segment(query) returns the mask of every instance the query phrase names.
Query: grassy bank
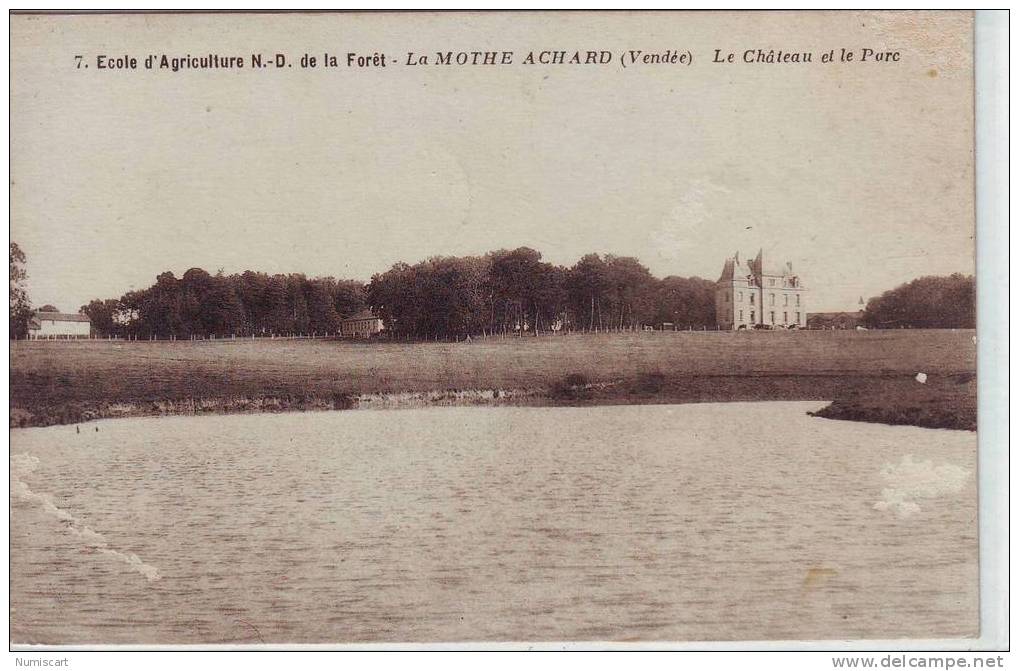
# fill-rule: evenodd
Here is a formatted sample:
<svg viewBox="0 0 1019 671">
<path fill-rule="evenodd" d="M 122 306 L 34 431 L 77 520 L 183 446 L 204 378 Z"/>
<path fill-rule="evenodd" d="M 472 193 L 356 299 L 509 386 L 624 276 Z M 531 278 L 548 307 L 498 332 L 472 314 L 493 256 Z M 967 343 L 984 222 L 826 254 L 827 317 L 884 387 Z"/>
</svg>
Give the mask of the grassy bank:
<svg viewBox="0 0 1019 671">
<path fill-rule="evenodd" d="M 11 426 L 31 426 L 76 422 L 98 417 L 189 412 L 240 412 L 347 408 L 362 404 L 361 397 L 382 399 L 417 392 L 422 402 L 490 402 L 540 404 L 668 403 L 743 400 L 833 400 L 820 415 L 835 418 L 953 428 L 976 428 L 975 344 L 972 331 L 801 332 L 592 334 L 476 340 L 470 344 L 428 343 L 358 343 L 333 341 L 93 342 L 16 342 L 11 344 Z M 914 381 L 917 371 L 928 374 L 927 385 Z"/>
</svg>

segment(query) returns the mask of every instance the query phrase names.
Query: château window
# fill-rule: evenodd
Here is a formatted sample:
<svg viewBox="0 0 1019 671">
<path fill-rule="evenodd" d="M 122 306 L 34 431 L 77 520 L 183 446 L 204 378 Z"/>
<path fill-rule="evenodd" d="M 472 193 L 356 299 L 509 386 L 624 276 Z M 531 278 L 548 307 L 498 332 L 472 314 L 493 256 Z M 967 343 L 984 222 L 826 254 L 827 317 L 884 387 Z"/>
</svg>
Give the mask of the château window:
<svg viewBox="0 0 1019 671">
<path fill-rule="evenodd" d="M 751 310 L 750 313 L 750 321 L 756 323 L 756 320 L 755 311 Z"/>
<path fill-rule="evenodd" d="M 789 298 L 787 293 L 785 296 L 784 294 L 784 301 L 783 305 L 786 306 L 788 306 L 789 302 L 788 298 Z"/>
<path fill-rule="evenodd" d="M 741 303 L 743 300 L 743 292 L 739 292 L 738 295 L 738 299 Z"/>
<path fill-rule="evenodd" d="M 775 286 L 775 280 L 773 279 L 769 279 L 769 286 Z"/>
<path fill-rule="evenodd" d="M 740 310 L 739 313 L 739 320 L 742 322 L 744 319 L 744 315 L 743 310 Z"/>
<path fill-rule="evenodd" d="M 799 306 L 800 306 L 800 296 L 798 293 L 796 296 L 796 305 Z"/>
<path fill-rule="evenodd" d="M 783 312 L 783 323 L 788 323 L 788 314 L 787 312 Z"/>
<path fill-rule="evenodd" d="M 800 312 L 797 312 L 795 313 L 796 317 L 796 323 L 799 324 L 800 322 Z"/>
<path fill-rule="evenodd" d="M 774 306 L 775 304 L 775 294 L 773 293 L 771 294 L 770 295 L 770 305 Z"/>
<path fill-rule="evenodd" d="M 775 322 L 775 313 L 776 312 L 772 311 L 770 313 L 770 323 L 774 324 Z"/>
<path fill-rule="evenodd" d="M 755 294 L 751 293 L 749 298 L 751 306 L 755 304 Z"/>
</svg>

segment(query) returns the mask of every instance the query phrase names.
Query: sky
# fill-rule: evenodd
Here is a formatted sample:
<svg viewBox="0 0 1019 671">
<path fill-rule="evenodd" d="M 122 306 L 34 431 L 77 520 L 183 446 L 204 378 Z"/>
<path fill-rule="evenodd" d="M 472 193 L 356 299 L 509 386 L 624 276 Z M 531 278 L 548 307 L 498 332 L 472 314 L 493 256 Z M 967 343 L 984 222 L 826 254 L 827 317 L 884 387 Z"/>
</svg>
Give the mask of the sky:
<svg viewBox="0 0 1019 671">
<path fill-rule="evenodd" d="M 408 14 L 11 17 L 11 236 L 26 253 L 29 299 L 71 312 L 94 298 L 111 298 L 151 284 L 162 271 L 291 272 L 367 280 L 396 262 L 530 246 L 551 262 L 570 265 L 589 251 L 637 257 L 655 274 L 717 278 L 726 257 L 763 250 L 776 264 L 790 261 L 810 291 L 809 311 L 855 310 L 859 301 L 922 275 L 974 272 L 973 120 L 969 14 L 963 13 L 706 13 Z M 405 66 L 347 68 L 345 53 L 425 54 L 486 49 L 514 51 L 518 64 L 530 49 L 603 50 L 690 51 L 692 66 Z M 242 55 L 287 53 L 295 68 L 202 72 L 98 71 L 95 54 Z M 714 64 L 711 55 L 759 48 L 822 52 L 839 48 L 900 51 L 898 63 Z M 302 53 L 340 55 L 341 68 L 302 70 L 296 64 Z M 75 53 L 93 67 L 75 68 Z"/>
</svg>

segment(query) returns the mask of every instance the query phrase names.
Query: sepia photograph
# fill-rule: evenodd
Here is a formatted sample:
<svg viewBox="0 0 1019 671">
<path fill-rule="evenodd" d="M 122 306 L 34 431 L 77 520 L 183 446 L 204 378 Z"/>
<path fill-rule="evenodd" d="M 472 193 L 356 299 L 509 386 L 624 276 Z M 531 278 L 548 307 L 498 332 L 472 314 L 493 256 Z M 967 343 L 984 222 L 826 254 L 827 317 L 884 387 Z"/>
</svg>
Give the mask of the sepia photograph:
<svg viewBox="0 0 1019 671">
<path fill-rule="evenodd" d="M 9 640 L 12 650 L 341 648 L 349 645 L 653 648 L 808 642 L 943 641 L 974 648 L 988 634 L 981 543 L 982 473 L 1007 468 L 1007 433 L 994 462 L 981 462 L 986 380 L 978 374 L 978 225 L 973 11 L 645 11 L 10 13 Z"/>
</svg>

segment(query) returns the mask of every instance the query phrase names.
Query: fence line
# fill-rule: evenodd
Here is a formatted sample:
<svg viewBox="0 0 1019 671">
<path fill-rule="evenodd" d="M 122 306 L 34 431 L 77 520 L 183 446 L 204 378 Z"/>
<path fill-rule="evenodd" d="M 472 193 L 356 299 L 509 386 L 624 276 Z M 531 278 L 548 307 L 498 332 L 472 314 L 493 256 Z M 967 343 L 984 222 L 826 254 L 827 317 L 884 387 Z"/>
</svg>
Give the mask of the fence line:
<svg viewBox="0 0 1019 671">
<path fill-rule="evenodd" d="M 19 338 L 14 340 L 96 342 L 183 342 L 222 343 L 264 340 L 327 340 L 393 342 L 443 342 L 450 343 L 463 342 L 469 338 L 467 334 L 414 337 L 409 334 L 385 334 L 372 336 L 355 336 L 335 334 L 272 334 L 181 336 L 82 336 L 57 334 Z M 703 326 L 697 327 L 689 326 L 685 328 L 609 327 L 604 328 L 582 329 L 492 331 L 484 330 L 480 333 L 469 334 L 470 340 L 484 340 L 517 338 L 566 337 L 573 335 L 628 334 L 645 334 L 649 336 L 666 333 L 702 333 L 717 332 L 738 333 L 733 329 Z M 822 329 L 801 328 L 793 330 L 825 331 L 833 333 L 855 331 L 855 329 Z M 774 329 L 774 331 L 785 331 L 789 329 Z M 756 329 L 745 329 L 748 333 Z"/>
<path fill-rule="evenodd" d="M 275 334 L 255 335 L 216 335 L 177 337 L 179 336 L 95 336 L 54 334 L 41 336 L 30 336 L 23 338 L 15 338 L 15 340 L 42 341 L 73 341 L 86 342 L 90 341 L 115 342 L 232 342 L 252 340 L 309 340 L 342 339 L 339 334 L 313 334 L 293 334 L 279 335 Z"/>
</svg>

